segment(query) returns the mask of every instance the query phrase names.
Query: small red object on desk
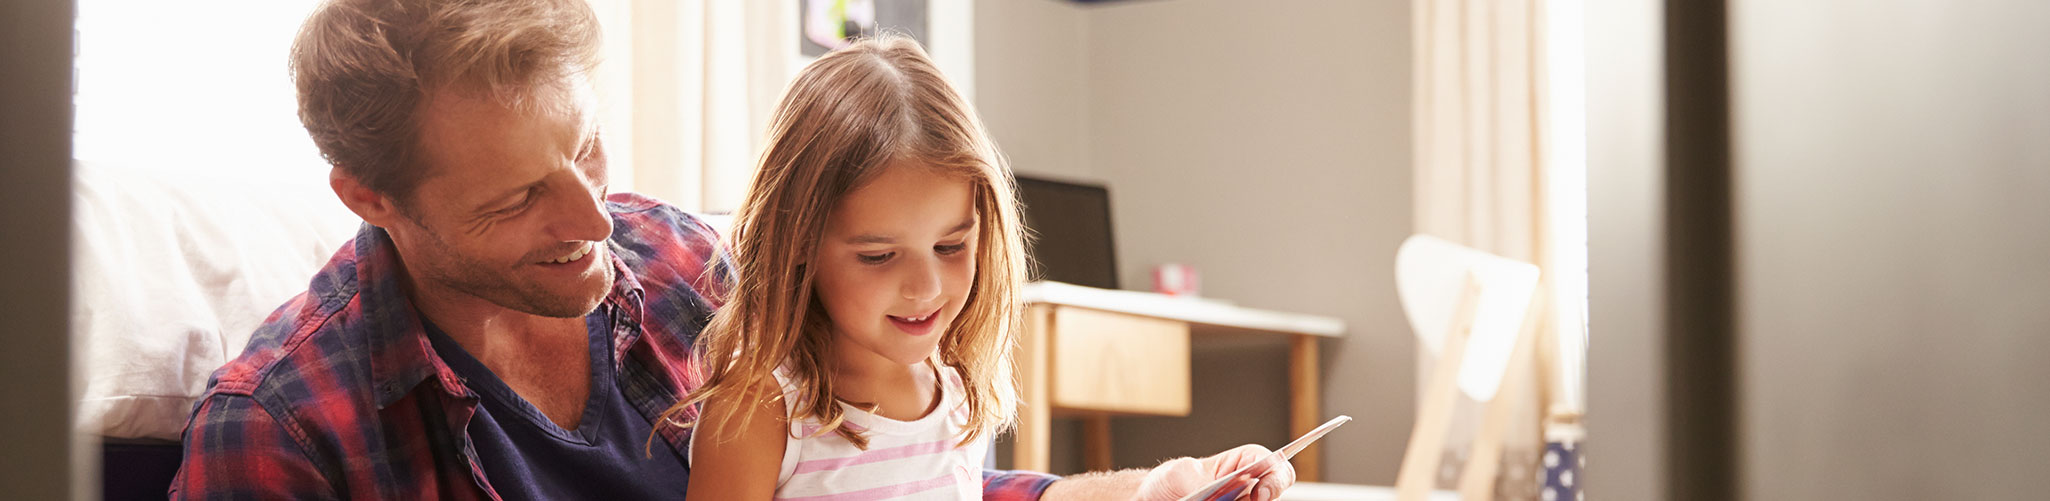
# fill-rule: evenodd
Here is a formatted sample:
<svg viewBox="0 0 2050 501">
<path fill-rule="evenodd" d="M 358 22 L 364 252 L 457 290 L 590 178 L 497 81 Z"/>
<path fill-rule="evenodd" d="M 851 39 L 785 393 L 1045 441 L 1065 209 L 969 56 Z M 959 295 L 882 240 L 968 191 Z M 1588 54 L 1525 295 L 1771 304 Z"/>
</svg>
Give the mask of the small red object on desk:
<svg viewBox="0 0 2050 501">
<path fill-rule="evenodd" d="M 1169 263 L 1156 266 L 1153 271 L 1154 292 L 1181 297 L 1192 297 L 1199 295 L 1200 285 L 1200 277 L 1194 268 L 1177 263 Z"/>
</svg>

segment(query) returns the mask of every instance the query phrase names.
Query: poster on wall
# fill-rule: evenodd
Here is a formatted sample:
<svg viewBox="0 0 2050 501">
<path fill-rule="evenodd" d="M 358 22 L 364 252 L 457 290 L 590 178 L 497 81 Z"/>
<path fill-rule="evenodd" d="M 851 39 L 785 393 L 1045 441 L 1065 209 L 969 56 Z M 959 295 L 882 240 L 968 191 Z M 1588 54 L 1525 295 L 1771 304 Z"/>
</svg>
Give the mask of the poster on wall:
<svg viewBox="0 0 2050 501">
<path fill-rule="evenodd" d="M 814 58 L 846 45 L 852 40 L 888 31 L 913 38 L 931 50 L 927 22 L 928 17 L 927 0 L 800 0 L 799 18 L 800 28 L 800 49 L 803 57 Z"/>
</svg>

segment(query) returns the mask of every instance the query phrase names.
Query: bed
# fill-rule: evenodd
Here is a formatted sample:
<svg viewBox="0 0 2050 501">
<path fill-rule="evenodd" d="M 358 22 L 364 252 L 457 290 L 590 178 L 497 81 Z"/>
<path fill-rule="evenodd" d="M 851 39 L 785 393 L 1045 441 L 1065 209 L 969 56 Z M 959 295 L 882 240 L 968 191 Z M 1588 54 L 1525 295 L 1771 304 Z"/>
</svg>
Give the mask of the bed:
<svg viewBox="0 0 2050 501">
<path fill-rule="evenodd" d="M 162 499 L 180 460 L 179 438 L 186 420 L 210 373 L 240 352 L 252 331 L 280 304 L 305 288 L 312 275 L 363 224 L 325 187 L 325 166 L 291 165 L 238 177 L 143 166 L 124 166 L 83 163 L 74 166 L 74 213 L 72 330 L 82 354 L 83 389 L 76 411 L 78 432 L 102 438 L 102 488 L 106 499 Z"/>
</svg>

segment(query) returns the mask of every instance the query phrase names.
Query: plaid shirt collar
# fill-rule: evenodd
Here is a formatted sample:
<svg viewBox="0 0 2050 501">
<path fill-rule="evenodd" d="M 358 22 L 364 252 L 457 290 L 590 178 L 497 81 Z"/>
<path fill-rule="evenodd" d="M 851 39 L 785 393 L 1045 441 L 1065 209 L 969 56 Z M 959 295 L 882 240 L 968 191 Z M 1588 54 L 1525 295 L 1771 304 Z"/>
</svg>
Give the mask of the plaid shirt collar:
<svg viewBox="0 0 2050 501">
<path fill-rule="evenodd" d="M 377 408 L 382 409 L 401 399 L 430 377 L 440 379 L 439 388 L 450 396 L 465 400 L 477 398 L 430 345 L 420 315 L 402 286 L 395 244 L 383 229 L 366 224 L 353 242 L 356 256 L 354 269 L 361 311 L 369 314 L 360 319 L 370 324 L 364 337 Z M 614 252 L 605 252 L 606 256 L 615 273 L 612 288 L 601 305 L 601 313 L 609 308 L 615 318 L 637 319 L 643 293 L 639 281 Z M 639 337 L 641 328 L 619 329 L 613 346 L 621 347 L 610 354 L 617 370 L 621 368 L 627 350 Z"/>
</svg>

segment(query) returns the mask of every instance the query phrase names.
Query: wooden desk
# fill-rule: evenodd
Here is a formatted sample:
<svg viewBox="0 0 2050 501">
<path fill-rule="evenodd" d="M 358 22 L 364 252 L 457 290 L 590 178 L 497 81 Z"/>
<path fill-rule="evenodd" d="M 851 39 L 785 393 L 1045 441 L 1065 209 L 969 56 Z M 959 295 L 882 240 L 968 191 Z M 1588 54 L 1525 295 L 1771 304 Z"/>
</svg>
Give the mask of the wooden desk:
<svg viewBox="0 0 2050 501">
<path fill-rule="evenodd" d="M 1091 470 L 1110 469 L 1109 418 L 1115 415 L 1187 416 L 1190 406 L 1190 328 L 1277 337 L 1290 343 L 1290 436 L 1306 433 L 1324 420 L 1319 399 L 1318 340 L 1343 336 L 1345 323 L 1335 318 L 1244 308 L 1218 302 L 1141 292 L 1099 289 L 1055 282 L 1028 284 L 1023 294 L 1028 305 L 1018 356 L 1023 394 L 1012 467 L 1043 472 L 1050 467 L 1050 424 L 1054 414 L 1082 416 L 1084 420 L 1084 464 Z M 1294 459 L 1300 481 L 1311 482 L 1321 478 L 1319 448 L 1313 445 Z"/>
</svg>

